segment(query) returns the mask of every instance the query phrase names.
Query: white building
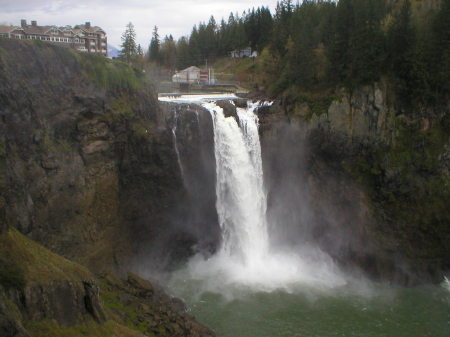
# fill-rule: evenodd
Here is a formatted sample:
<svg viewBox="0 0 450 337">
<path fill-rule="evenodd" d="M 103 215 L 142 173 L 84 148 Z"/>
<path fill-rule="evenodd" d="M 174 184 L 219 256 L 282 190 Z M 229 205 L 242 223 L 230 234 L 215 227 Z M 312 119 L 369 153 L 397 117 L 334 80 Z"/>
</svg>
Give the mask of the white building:
<svg viewBox="0 0 450 337">
<path fill-rule="evenodd" d="M 200 77 L 201 71 L 198 67 L 192 66 L 185 69 L 175 73 L 172 77 L 172 82 L 179 83 L 192 83 L 192 84 L 196 83 L 200 83 Z"/>
</svg>

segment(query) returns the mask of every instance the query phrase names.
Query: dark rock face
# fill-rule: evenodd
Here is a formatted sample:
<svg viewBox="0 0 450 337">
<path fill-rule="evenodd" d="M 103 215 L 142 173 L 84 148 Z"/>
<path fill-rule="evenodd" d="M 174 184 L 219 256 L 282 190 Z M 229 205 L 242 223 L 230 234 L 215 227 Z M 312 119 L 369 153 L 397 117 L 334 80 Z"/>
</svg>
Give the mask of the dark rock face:
<svg viewBox="0 0 450 337">
<path fill-rule="evenodd" d="M 29 337 L 28 333 L 24 329 L 21 324 L 12 314 L 9 307 L 7 307 L 4 296 L 0 295 L 0 335 L 3 337 L 13 337 L 20 336 Z"/>
<path fill-rule="evenodd" d="M 209 152 L 200 148 L 201 143 L 212 144 L 210 134 L 203 134 L 208 139 L 200 139 L 199 126 L 192 112 L 181 118 L 178 130 L 182 155 L 189 174 L 196 182 L 189 184 L 201 190 L 190 194 L 183 184 L 170 125 L 159 107 L 151 87 L 133 88 L 97 87 L 89 77 L 91 74 L 71 51 L 48 45 L 19 43 L 9 40 L 1 40 L 4 56 L 0 64 L 0 72 L 5 80 L 0 82 L 0 172 L 2 176 L 0 187 L 0 222 L 2 231 L 8 223 L 55 252 L 99 270 L 123 271 L 129 267 L 131 255 L 151 253 L 161 265 L 171 264 L 173 260 L 180 260 L 192 253 L 192 247 L 198 243 L 199 233 L 214 216 L 201 205 L 197 212 L 203 225 L 190 226 L 193 215 L 189 213 L 189 203 L 215 203 L 211 193 L 198 186 L 199 177 L 202 173 L 210 186 L 211 172 L 195 171 L 193 164 L 210 156 Z M 207 129 L 208 120 L 200 116 L 199 122 Z M 198 200 L 191 201 L 190 196 L 195 196 Z"/>
<path fill-rule="evenodd" d="M 376 85 L 372 88 L 366 87 L 332 103 L 328 112 L 318 116 L 309 111 L 307 106 L 288 106 L 276 102 L 273 106 L 259 109 L 260 127 L 265 177 L 268 189 L 268 209 L 269 223 L 275 223 L 284 230 L 274 232 L 273 240 L 294 245 L 303 241 L 316 243 L 346 269 L 352 272 L 362 272 L 374 279 L 405 285 L 411 285 L 424 282 L 439 282 L 445 269 L 445 250 L 441 249 L 443 241 L 431 231 L 418 233 L 413 227 L 406 229 L 392 222 L 390 214 L 376 203 L 365 186 L 350 173 L 347 167 L 360 163 L 362 157 L 370 159 L 372 147 L 392 142 L 395 136 L 395 111 L 386 102 L 386 95 L 381 87 Z M 440 235 L 448 237 L 448 230 L 440 230 Z"/>
<path fill-rule="evenodd" d="M 106 320 L 114 319 L 117 323 L 138 326 L 145 321 L 146 332 L 152 334 L 161 334 L 171 336 L 211 337 L 215 335 L 213 331 L 196 322 L 194 317 L 188 314 L 185 304 L 179 299 L 167 295 L 162 288 L 129 272 L 127 280 L 122 280 L 110 275 L 105 275 L 99 279 L 102 289 L 93 281 L 57 281 L 44 285 L 35 285 L 27 287 L 23 290 L 11 290 L 7 292 L 0 288 L 0 328 L 1 336 L 9 337 L 34 335 L 32 326 L 28 331 L 21 325 L 30 322 L 52 321 L 62 327 L 69 327 L 90 322 L 94 319 L 100 327 Z M 113 313 L 105 311 L 107 305 Z M 128 308 L 123 310 L 118 308 Z"/>
<path fill-rule="evenodd" d="M 189 255 L 187 249 L 182 255 L 182 251 L 174 251 L 174 261 L 184 260 L 188 256 L 198 252 L 210 254 L 214 252 L 219 242 L 220 232 L 215 205 L 216 200 L 215 189 L 215 172 L 214 139 L 212 120 L 210 113 L 198 105 L 165 103 L 160 106 L 166 118 L 167 127 L 171 130 L 172 147 L 177 157 L 174 161 L 180 180 L 178 184 L 179 191 L 183 193 L 183 200 L 179 200 L 177 205 L 178 213 L 172 233 L 174 237 L 181 240 L 178 245 L 179 248 L 184 247 L 189 248 Z M 171 231 L 165 231 L 164 237 Z M 165 240 L 160 240 L 156 245 L 160 244 Z"/>
<path fill-rule="evenodd" d="M 70 326 L 81 323 L 89 317 L 96 319 L 100 323 L 105 322 L 105 314 L 100 303 L 98 286 L 92 281 L 81 282 L 71 281 L 56 281 L 47 285 L 36 285 L 27 287 L 22 291 L 17 290 L 10 293 L 10 297 L 17 306 L 26 320 L 31 321 L 39 321 L 47 319 L 55 320 L 59 324 L 63 326 Z"/>
</svg>

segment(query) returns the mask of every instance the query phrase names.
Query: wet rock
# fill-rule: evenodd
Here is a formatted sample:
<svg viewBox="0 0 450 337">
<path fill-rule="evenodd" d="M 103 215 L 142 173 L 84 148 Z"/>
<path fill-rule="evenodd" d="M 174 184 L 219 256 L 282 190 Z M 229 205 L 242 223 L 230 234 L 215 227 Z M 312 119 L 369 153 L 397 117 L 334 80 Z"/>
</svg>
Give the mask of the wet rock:
<svg viewBox="0 0 450 337">
<path fill-rule="evenodd" d="M 231 103 L 230 101 L 226 100 L 221 100 L 216 102 L 216 105 L 222 108 L 224 113 L 225 117 L 232 117 L 236 119 L 237 122 L 238 120 L 237 112 L 236 110 L 236 106 Z"/>
<path fill-rule="evenodd" d="M 233 102 L 236 107 L 242 108 L 246 108 L 248 107 L 248 103 L 247 99 L 241 98 L 239 99 L 233 99 Z"/>
<path fill-rule="evenodd" d="M 102 307 L 99 300 L 99 288 L 94 282 L 87 281 L 83 282 L 85 293 L 84 300 L 86 311 L 92 315 L 92 316 L 97 322 L 102 323 L 106 320 L 106 317 Z"/>
</svg>

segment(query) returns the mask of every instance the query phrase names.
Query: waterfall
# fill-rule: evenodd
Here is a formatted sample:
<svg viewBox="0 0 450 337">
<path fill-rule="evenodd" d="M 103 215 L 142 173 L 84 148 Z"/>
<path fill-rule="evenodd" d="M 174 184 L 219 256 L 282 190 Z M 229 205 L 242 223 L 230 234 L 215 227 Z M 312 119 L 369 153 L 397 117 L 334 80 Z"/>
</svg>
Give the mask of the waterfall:
<svg viewBox="0 0 450 337">
<path fill-rule="evenodd" d="M 203 103 L 204 107 L 210 111 L 213 121 L 216 164 L 216 193 L 217 197 L 216 206 L 222 233 L 222 241 L 221 253 L 228 257 L 237 259 L 245 265 L 251 266 L 259 263 L 268 252 L 268 241 L 266 215 L 266 195 L 263 185 L 263 176 L 260 145 L 258 131 L 258 119 L 254 112 L 256 105 L 248 109 L 238 109 L 239 124 L 234 118 L 225 118 L 222 109 L 213 103 Z"/>
<path fill-rule="evenodd" d="M 219 250 L 212 256 L 206 258 L 201 254 L 194 256 L 185 268 L 179 271 L 180 278 L 184 279 L 183 273 L 187 272 L 190 278 L 202 280 L 203 290 L 218 291 L 224 293 L 229 285 L 249 286 L 253 289 L 268 291 L 280 288 L 288 289 L 302 283 L 306 283 L 315 287 L 332 287 L 344 285 L 346 281 L 335 265 L 331 258 L 317 247 L 305 244 L 289 251 L 281 247 L 271 247 L 269 228 L 266 215 L 267 197 L 264 185 L 260 140 L 258 130 L 258 116 L 254 113 L 259 104 L 248 103 L 248 108 L 237 108 L 237 120 L 232 117 L 225 117 L 223 109 L 216 105 L 215 101 L 224 97 L 192 96 L 187 95 L 176 98 L 160 97 L 161 101 L 199 104 L 209 111 L 213 122 L 215 160 L 216 164 L 216 209 L 221 230 L 222 240 Z M 174 136 L 177 129 L 173 129 Z"/>
</svg>

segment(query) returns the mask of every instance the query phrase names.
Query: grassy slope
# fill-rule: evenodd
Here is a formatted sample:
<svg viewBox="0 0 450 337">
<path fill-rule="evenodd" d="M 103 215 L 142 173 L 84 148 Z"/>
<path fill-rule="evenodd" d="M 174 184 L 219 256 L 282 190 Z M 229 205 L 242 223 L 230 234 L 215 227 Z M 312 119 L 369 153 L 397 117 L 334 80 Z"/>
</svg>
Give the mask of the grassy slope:
<svg viewBox="0 0 450 337">
<path fill-rule="evenodd" d="M 51 252 L 35 242 L 29 239 L 15 230 L 11 230 L 0 236 L 0 258 L 4 261 L 8 261 L 10 265 L 15 265 L 18 269 L 22 270 L 24 279 L 26 285 L 34 285 L 36 284 L 45 285 L 57 280 L 68 280 L 79 281 L 93 279 L 93 275 L 84 267 Z"/>
<path fill-rule="evenodd" d="M 95 276 L 84 267 L 53 253 L 15 230 L 12 229 L 0 236 L 0 285 L 6 288 L 19 288 L 36 285 L 48 285 L 54 281 L 73 281 L 94 280 Z M 107 337 L 111 336 L 124 337 L 133 337 L 144 336 L 136 330 L 140 328 L 127 323 L 128 327 L 124 326 L 121 321 L 117 322 L 116 316 L 111 318 L 104 324 L 99 324 L 93 320 L 84 324 L 70 327 L 63 327 L 50 320 L 34 322 L 25 322 L 25 328 L 32 337 L 57 337 L 61 336 L 70 337 L 88 336 L 93 337 Z M 4 299 L 14 317 L 20 320 L 21 316 L 17 307 L 10 301 Z M 1 291 L 0 297 L 3 297 Z"/>
</svg>

